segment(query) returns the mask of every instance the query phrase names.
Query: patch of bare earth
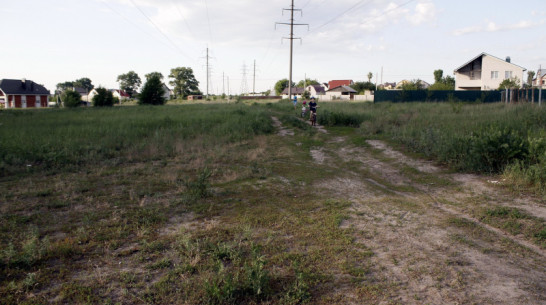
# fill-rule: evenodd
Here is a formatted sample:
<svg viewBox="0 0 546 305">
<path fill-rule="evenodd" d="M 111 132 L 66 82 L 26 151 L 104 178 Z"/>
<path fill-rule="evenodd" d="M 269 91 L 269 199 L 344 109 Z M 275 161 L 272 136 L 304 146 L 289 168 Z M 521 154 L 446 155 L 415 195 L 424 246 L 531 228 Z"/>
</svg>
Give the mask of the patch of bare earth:
<svg viewBox="0 0 546 305">
<path fill-rule="evenodd" d="M 272 116 L 271 119 L 272 117 L 274 127 L 278 129 L 277 134 L 280 136 L 292 136 L 294 135 L 294 131 L 283 126 L 281 121 L 276 117 Z"/>
<path fill-rule="evenodd" d="M 329 150 L 324 148 L 320 154 L 337 156 L 346 162 L 359 162 L 362 166 L 349 171 L 345 170 L 339 177 L 316 183 L 316 187 L 332 195 L 352 202 L 348 217 L 341 226 L 355 231 L 356 242 L 364 245 L 374 253 L 372 274 L 388 291 L 377 304 L 399 303 L 404 304 L 546 304 L 546 262 L 544 252 L 541 248 L 524 239 L 487 225 L 465 213 L 464 202 L 477 196 L 487 204 L 491 201 L 499 205 L 516 206 L 525 210 L 531 215 L 544 218 L 544 204 L 530 197 L 506 198 L 506 194 L 499 192 L 497 186 L 487 182 L 486 178 L 473 175 L 448 174 L 429 162 L 411 159 L 380 141 L 367 141 L 373 148 L 381 151 L 387 159 L 375 158 L 371 151 L 365 148 L 344 146 Z M 403 174 L 399 166 L 410 166 L 424 173 L 432 174 L 453 181 L 455 186 L 433 186 L 419 184 Z M 378 175 L 392 185 L 411 185 L 415 191 L 411 192 L 391 191 L 377 187 L 378 182 L 369 178 L 366 173 Z M 454 219 L 461 219 L 471 224 L 468 229 L 449 223 Z M 325 157 L 324 165 L 334 166 L 331 158 Z M 455 202 L 459 205 L 446 205 L 441 202 Z"/>
</svg>

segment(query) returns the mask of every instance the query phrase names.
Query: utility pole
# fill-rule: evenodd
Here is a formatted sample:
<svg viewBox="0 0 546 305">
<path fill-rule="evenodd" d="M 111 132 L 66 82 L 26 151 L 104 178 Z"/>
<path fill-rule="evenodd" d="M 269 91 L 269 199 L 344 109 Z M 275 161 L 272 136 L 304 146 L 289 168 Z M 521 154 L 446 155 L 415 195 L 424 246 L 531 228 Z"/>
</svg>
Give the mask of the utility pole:
<svg viewBox="0 0 546 305">
<path fill-rule="evenodd" d="M 223 81 L 222 84 L 223 82 L 223 87 L 222 94 L 225 95 L 225 75 L 223 71 L 222 76 Z"/>
<path fill-rule="evenodd" d="M 309 24 L 298 24 L 294 23 L 294 11 L 298 11 L 302 14 L 302 9 L 295 9 L 294 4 L 294 0 L 291 0 L 291 6 L 289 9 L 283 9 L 283 13 L 287 10 L 291 13 L 290 23 L 276 23 L 277 26 L 277 24 L 284 25 L 289 25 L 290 27 L 290 35 L 288 38 L 286 37 L 281 38 L 290 40 L 290 53 L 289 74 L 289 78 L 288 91 L 289 99 L 291 98 L 292 92 L 292 79 L 293 57 L 293 41 L 297 39 L 301 40 L 301 38 L 295 38 L 294 35 L 294 26 L 298 26 L 307 25 L 309 29 Z"/>
<path fill-rule="evenodd" d="M 229 79 L 229 75 L 227 78 L 227 85 L 228 93 L 228 97 L 230 97 L 230 90 Z"/>
<path fill-rule="evenodd" d="M 541 64 L 539 67 L 537 79 L 537 83 L 539 87 L 538 103 L 540 107 L 541 106 L 542 98 L 542 77 Z"/>
<path fill-rule="evenodd" d="M 209 50 L 207 46 L 206 55 L 206 66 L 207 64 L 206 70 L 207 78 L 206 93 L 206 97 L 208 100 L 209 94 Z"/>
</svg>

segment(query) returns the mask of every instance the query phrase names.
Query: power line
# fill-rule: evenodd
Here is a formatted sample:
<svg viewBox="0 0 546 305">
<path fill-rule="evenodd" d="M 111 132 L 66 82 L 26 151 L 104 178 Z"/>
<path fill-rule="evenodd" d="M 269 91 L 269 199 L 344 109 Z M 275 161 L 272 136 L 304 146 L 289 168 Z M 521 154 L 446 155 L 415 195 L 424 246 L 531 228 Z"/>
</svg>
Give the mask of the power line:
<svg viewBox="0 0 546 305">
<path fill-rule="evenodd" d="M 384 11 L 383 13 L 379 15 L 369 19 L 364 22 L 360 23 L 362 24 L 366 24 L 374 20 L 386 15 L 391 12 L 399 9 L 415 1 L 416 0 L 410 0 L 396 7 L 389 10 Z"/>
<path fill-rule="evenodd" d="M 108 8 L 113 12 L 120 16 L 121 17 L 127 22 L 134 26 L 134 28 L 136 28 L 150 37 L 165 45 L 166 47 L 173 48 L 173 46 L 166 43 L 162 40 L 159 39 L 148 32 L 139 27 L 138 25 L 133 22 L 128 18 L 115 9 L 109 4 L 104 0 L 100 1 Z M 174 51 L 178 51 L 175 48 Z"/>
<path fill-rule="evenodd" d="M 364 2 L 367 1 L 369 2 L 369 0 L 362 0 L 357 3 L 341 13 L 335 17 L 331 19 L 325 23 L 316 28 L 315 28 L 311 31 L 313 31 L 317 30 L 327 25 L 341 17 L 351 10 L 355 8 Z"/>
<path fill-rule="evenodd" d="M 181 54 L 187 57 L 188 59 L 192 60 L 194 60 L 190 57 L 169 38 L 145 13 L 133 0 L 130 0 L 134 7 L 138 9 L 145 18 L 162 34 L 175 48 L 179 50 Z"/>
<path fill-rule="evenodd" d="M 187 20 L 182 13 L 179 6 L 178 5 L 175 0 L 171 0 L 171 1 L 176 8 L 180 16 L 183 20 L 188 30 L 194 39 L 195 39 L 195 36 L 187 21 Z"/>
<path fill-rule="evenodd" d="M 212 44 L 213 39 L 212 34 L 211 24 L 209 15 L 208 2 L 209 1 L 205 0 L 205 4 L 207 17 L 209 32 L 210 41 Z"/>
</svg>

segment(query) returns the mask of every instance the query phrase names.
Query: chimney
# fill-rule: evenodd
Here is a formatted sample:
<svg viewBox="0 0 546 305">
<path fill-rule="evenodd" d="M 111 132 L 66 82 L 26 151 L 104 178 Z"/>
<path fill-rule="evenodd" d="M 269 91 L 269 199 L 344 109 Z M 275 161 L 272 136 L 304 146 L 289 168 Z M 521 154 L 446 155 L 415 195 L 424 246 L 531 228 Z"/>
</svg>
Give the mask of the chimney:
<svg viewBox="0 0 546 305">
<path fill-rule="evenodd" d="M 511 63 L 511 59 L 510 56 L 507 56 L 506 58 L 506 62 Z"/>
<path fill-rule="evenodd" d="M 25 89 L 26 89 L 26 79 L 24 78 L 20 81 L 22 81 L 22 88 Z"/>
</svg>

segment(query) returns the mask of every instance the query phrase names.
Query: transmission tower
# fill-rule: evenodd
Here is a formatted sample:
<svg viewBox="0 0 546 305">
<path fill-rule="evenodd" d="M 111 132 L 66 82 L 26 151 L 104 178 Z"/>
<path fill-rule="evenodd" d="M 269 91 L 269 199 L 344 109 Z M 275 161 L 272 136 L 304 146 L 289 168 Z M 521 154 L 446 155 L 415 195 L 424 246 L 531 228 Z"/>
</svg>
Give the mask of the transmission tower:
<svg viewBox="0 0 546 305">
<path fill-rule="evenodd" d="M 281 38 L 290 40 L 290 56 L 289 71 L 289 75 L 288 94 L 290 99 L 292 92 L 292 79 L 293 57 L 293 41 L 302 39 L 294 37 L 294 26 L 308 26 L 308 30 L 310 25 L 306 24 L 300 24 L 294 23 L 294 12 L 297 11 L 302 15 L 302 9 L 295 9 L 294 0 L 291 0 L 291 5 L 289 9 L 283 9 L 283 15 L 285 11 L 290 11 L 291 16 L 290 19 L 290 23 L 280 23 L 278 22 L 274 25 L 286 25 L 290 26 L 290 37 L 285 37 Z"/>
<path fill-rule="evenodd" d="M 243 63 L 242 74 L 241 89 L 241 93 L 242 95 L 248 91 L 247 76 L 247 68 L 246 63 Z"/>
<path fill-rule="evenodd" d="M 206 62 L 206 96 L 208 99 L 209 95 L 209 86 L 211 83 L 211 72 L 212 68 L 210 64 L 210 60 L 211 58 L 209 54 L 209 49 L 207 46 L 206 51 L 206 58 L 205 56 Z"/>
</svg>

